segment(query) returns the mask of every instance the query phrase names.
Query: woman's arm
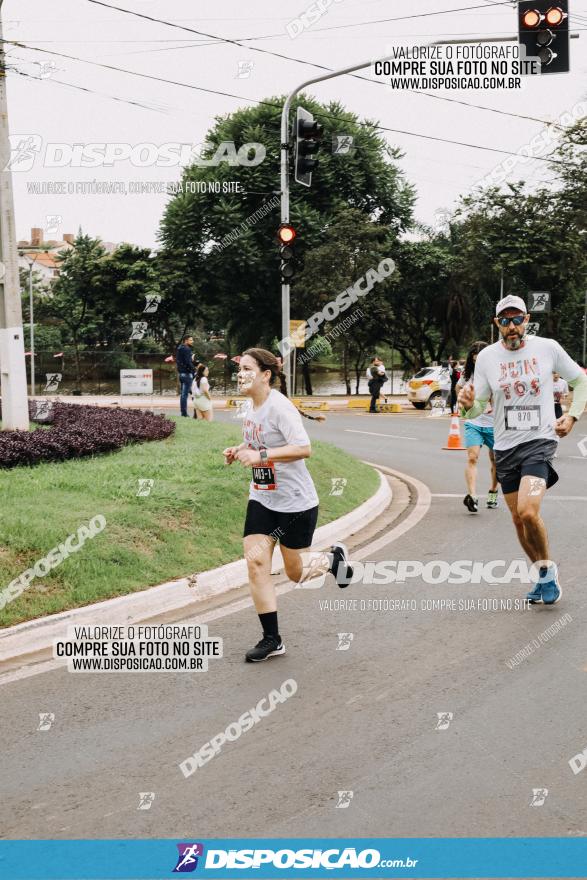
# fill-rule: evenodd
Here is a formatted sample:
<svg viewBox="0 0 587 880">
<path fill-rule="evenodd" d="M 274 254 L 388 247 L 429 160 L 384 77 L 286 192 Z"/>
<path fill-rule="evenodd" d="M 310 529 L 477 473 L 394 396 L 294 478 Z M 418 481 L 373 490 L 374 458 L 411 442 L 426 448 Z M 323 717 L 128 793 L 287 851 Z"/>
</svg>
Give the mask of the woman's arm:
<svg viewBox="0 0 587 880">
<path fill-rule="evenodd" d="M 285 445 L 267 450 L 267 457 L 269 461 L 290 462 L 304 459 L 310 457 L 311 453 L 311 446 L 307 446 Z M 257 465 L 261 464 L 260 451 L 251 449 L 241 449 L 235 457 L 244 465 L 249 466 Z"/>
</svg>

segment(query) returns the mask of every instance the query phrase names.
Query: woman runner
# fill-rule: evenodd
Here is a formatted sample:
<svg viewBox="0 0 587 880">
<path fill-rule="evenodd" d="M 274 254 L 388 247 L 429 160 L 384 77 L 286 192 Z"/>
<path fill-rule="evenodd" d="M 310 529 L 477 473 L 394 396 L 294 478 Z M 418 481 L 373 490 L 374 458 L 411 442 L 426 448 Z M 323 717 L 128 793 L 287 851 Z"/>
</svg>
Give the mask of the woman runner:
<svg viewBox="0 0 587 880">
<path fill-rule="evenodd" d="M 286 396 L 271 386 L 281 377 L 281 363 L 272 353 L 260 348 L 249 348 L 241 355 L 238 377 L 239 389 L 250 401 L 243 420 L 243 444 L 223 450 L 227 465 L 239 460 L 242 466 L 253 468 L 244 531 L 244 552 L 247 562 L 250 590 L 264 636 L 246 655 L 247 662 L 258 662 L 286 652 L 279 630 L 275 588 L 271 581 L 271 564 L 275 543 L 279 540 L 286 573 L 292 581 L 301 582 L 306 574 L 302 554 L 310 550 L 318 516 L 318 497 L 311 477 L 303 460 L 311 455 L 310 440 L 302 424 L 300 413 Z M 346 586 L 352 577 L 346 547 L 336 542 L 323 557 L 322 568 L 312 566 L 312 575 L 329 571 L 334 574 L 340 587 Z"/>
</svg>

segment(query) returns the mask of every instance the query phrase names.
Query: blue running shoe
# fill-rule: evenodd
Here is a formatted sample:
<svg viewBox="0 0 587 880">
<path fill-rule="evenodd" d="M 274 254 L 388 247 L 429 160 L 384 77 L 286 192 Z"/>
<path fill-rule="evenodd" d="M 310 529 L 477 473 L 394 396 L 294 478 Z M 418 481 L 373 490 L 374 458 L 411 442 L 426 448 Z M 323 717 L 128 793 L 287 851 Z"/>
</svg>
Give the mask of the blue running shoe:
<svg viewBox="0 0 587 880">
<path fill-rule="evenodd" d="M 542 596 L 543 582 L 538 582 L 533 589 L 526 596 L 527 601 L 531 604 L 537 604 L 543 601 Z"/>
<path fill-rule="evenodd" d="M 545 605 L 552 605 L 558 602 L 562 595 L 562 590 L 558 581 L 558 573 L 555 567 L 552 579 L 542 583 L 542 600 Z"/>
</svg>

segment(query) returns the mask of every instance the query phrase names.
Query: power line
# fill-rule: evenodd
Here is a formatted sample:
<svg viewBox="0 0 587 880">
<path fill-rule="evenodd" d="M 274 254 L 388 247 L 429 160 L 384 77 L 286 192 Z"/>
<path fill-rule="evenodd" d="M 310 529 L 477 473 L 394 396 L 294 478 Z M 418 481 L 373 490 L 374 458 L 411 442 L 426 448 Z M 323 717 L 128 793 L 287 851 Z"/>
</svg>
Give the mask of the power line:
<svg viewBox="0 0 587 880">
<path fill-rule="evenodd" d="M 306 61 L 274 51 L 252 46 L 243 46 L 244 39 L 261 39 L 265 37 L 253 38 L 246 38 L 239 40 L 221 37 L 171 22 L 167 20 L 157 18 L 106 3 L 102 0 L 88 0 L 88 2 L 127 14 L 199 35 L 208 38 L 272 56 L 329 72 L 332 72 L 332 68 L 312 62 Z M 434 99 L 452 102 L 501 115 L 537 122 L 543 125 L 550 124 L 546 120 L 521 114 L 517 114 L 463 101 L 416 90 L 406 90 Z M 388 19 L 379 21 L 392 21 L 424 17 L 458 11 L 482 8 L 486 8 L 486 3 L 480 6 L 464 7 L 454 10 L 442 10 L 431 13 L 421 13 L 394 19 Z M 357 74 L 350 74 L 351 77 L 367 82 L 385 87 L 385 83 L 379 82 Z M 490 0 L 491 5 L 498 6 L 508 5 L 510 0 L 501 0 L 501 2 L 494 2 Z M 328 30 L 327 27 L 316 31 Z"/>
<path fill-rule="evenodd" d="M 203 87 L 129 70 L 111 65 L 79 58 L 68 54 L 55 52 L 25 45 L 16 41 L 2 40 L 4 42 L 44 54 L 49 54 L 90 65 L 104 68 L 155 81 L 178 86 L 189 89 L 233 98 L 255 104 L 281 109 L 281 105 L 269 101 L 254 99 L 222 91 L 210 89 Z M 516 152 L 434 136 L 416 132 L 367 123 L 362 123 L 357 121 L 356 124 L 374 130 L 374 129 L 454 145 L 476 149 L 487 152 L 494 152 L 499 154 L 517 156 Z M 329 114 L 321 113 L 322 116 L 341 122 L 340 118 Z M 531 157 L 536 160 L 550 162 L 555 161 L 540 157 Z"/>
<path fill-rule="evenodd" d="M 126 104 L 151 111 L 164 113 L 165 115 L 169 115 L 165 109 L 144 103 L 138 100 L 120 98 L 116 96 L 76 84 L 64 82 L 52 76 L 45 81 L 47 81 L 81 91 L 110 99 L 117 102 Z M 9 66 L 9 72 L 37 81 L 41 81 L 41 78 Z M 26 63 L 26 59 L 23 59 L 12 56 L 16 59 Z"/>
<path fill-rule="evenodd" d="M 488 6 L 502 6 L 509 5 L 509 0 L 491 0 L 491 2 L 477 5 L 441 10 L 425 13 L 420 13 L 404 16 L 350 23 L 345 25 L 335 25 L 323 28 L 315 28 L 314 33 L 375 24 L 379 24 L 434 16 L 488 8 Z M 204 36 L 239 45 L 246 41 L 267 39 L 285 35 L 283 33 L 243 38 L 237 40 L 220 37 L 191 28 L 131 10 L 106 3 L 102 0 L 86 0 L 88 2 L 154 22 L 162 23 L 175 28 L 181 29 Z M 254 47 L 248 47 L 260 52 L 269 51 Z"/>
</svg>

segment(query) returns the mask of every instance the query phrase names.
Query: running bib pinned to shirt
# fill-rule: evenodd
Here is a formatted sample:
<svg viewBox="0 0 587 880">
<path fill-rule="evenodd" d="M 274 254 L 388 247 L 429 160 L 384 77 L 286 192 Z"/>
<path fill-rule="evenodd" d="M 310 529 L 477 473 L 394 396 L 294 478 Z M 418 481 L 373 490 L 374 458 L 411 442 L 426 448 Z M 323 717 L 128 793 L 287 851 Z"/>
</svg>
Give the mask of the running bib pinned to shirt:
<svg viewBox="0 0 587 880">
<path fill-rule="evenodd" d="M 252 480 L 254 489 L 261 490 L 275 490 L 277 487 L 274 463 L 270 461 L 268 461 L 263 465 L 252 466 Z"/>
<path fill-rule="evenodd" d="M 540 406 L 536 405 L 526 406 L 521 405 L 517 406 L 506 406 L 504 408 L 506 430 L 539 430 L 540 426 Z"/>
</svg>

